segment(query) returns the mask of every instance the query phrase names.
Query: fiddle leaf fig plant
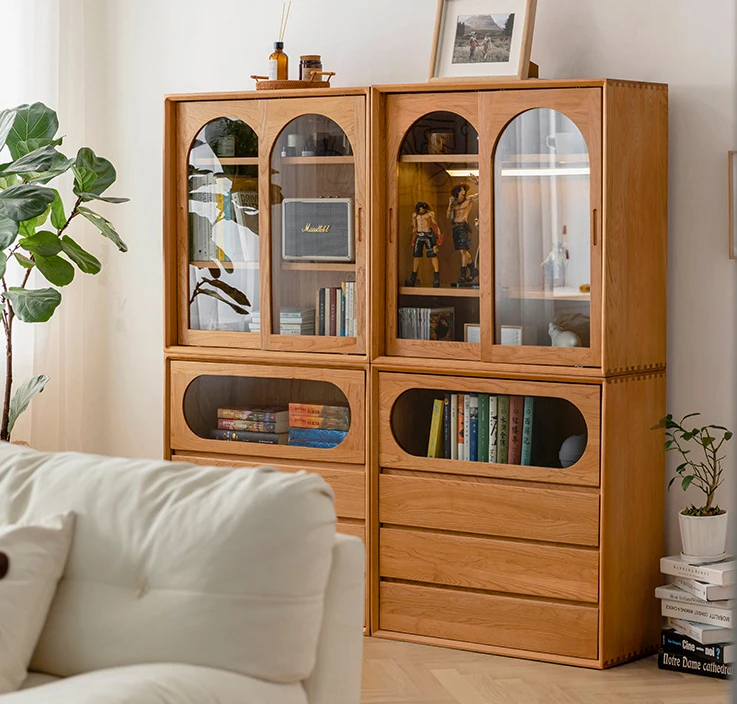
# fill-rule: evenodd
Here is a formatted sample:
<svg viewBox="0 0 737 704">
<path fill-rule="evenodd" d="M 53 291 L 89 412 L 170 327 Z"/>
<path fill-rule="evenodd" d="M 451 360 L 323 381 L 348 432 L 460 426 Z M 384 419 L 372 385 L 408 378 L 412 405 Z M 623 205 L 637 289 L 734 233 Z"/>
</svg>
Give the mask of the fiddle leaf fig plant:
<svg viewBox="0 0 737 704">
<path fill-rule="evenodd" d="M 100 261 L 76 242 L 68 233 L 72 221 L 80 215 L 93 224 L 100 234 L 111 240 L 122 253 L 128 249 L 108 220 L 83 204 L 95 201 L 122 203 L 128 200 L 101 195 L 116 181 L 116 173 L 112 164 L 86 147 L 79 149 L 75 158 L 69 158 L 57 149 L 64 139 L 56 135 L 59 127 L 56 112 L 40 102 L 0 111 L 0 163 L 8 152 L 11 160 L 0 164 L 0 315 L 6 342 L 6 367 L 2 419 L 0 423 L 0 440 L 9 440 L 16 421 L 35 395 L 41 393 L 50 379 L 42 373 L 25 381 L 13 392 L 13 328 L 16 320 L 27 323 L 43 323 L 50 319 L 63 299 L 60 289 L 72 283 L 77 269 L 86 274 L 97 274 L 101 269 Z M 70 170 L 73 175 L 74 204 L 67 209 L 58 190 L 46 184 Z"/>
<path fill-rule="evenodd" d="M 666 415 L 654 429 L 664 428 L 666 437 L 664 447 L 665 451 L 675 451 L 679 453 L 683 461 L 675 470 L 677 475 L 670 480 L 668 487 L 679 477 L 684 491 L 693 485 L 705 494 L 705 503 L 698 507 L 693 504 L 681 512 L 687 516 L 715 516 L 725 513 L 715 502 L 716 491 L 723 482 L 723 469 L 722 462 L 726 456 L 721 453 L 723 444 L 733 438 L 733 433 L 725 427 L 717 425 L 706 425 L 699 427 L 686 428 L 686 421 L 701 414 L 693 413 L 684 416 L 678 423 L 671 414 Z"/>
</svg>

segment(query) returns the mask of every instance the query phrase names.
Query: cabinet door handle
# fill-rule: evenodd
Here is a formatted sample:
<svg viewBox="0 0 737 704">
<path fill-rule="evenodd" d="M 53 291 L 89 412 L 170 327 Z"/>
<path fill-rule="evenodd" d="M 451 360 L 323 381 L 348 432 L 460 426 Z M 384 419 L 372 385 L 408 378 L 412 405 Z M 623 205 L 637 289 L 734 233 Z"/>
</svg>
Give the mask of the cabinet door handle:
<svg viewBox="0 0 737 704">
<path fill-rule="evenodd" d="M 362 209 L 360 206 L 358 209 L 358 227 L 357 238 L 358 242 L 361 242 L 362 236 Z"/>
<path fill-rule="evenodd" d="M 389 210 L 389 230 L 388 234 L 389 238 L 389 243 L 393 243 L 393 233 L 394 227 L 393 210 L 391 207 Z"/>
<path fill-rule="evenodd" d="M 592 237 L 593 245 L 595 248 L 598 244 L 598 210 L 593 208 L 592 217 Z"/>
</svg>

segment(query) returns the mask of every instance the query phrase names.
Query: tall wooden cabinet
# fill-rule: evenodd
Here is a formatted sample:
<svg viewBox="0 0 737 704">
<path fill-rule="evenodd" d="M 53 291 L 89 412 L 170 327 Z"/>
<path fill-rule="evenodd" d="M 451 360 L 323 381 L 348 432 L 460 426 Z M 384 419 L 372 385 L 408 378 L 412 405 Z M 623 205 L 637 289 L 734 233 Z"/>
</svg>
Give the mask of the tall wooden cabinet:
<svg viewBox="0 0 737 704">
<path fill-rule="evenodd" d="M 209 464 L 274 466 L 320 472 L 335 488 L 339 529 L 364 537 L 368 548 L 368 631 L 377 636 L 601 668 L 654 651 L 658 641 L 659 613 L 654 595 L 663 545 L 664 458 L 659 437 L 649 429 L 664 414 L 667 197 L 667 88 L 662 85 L 607 80 L 531 81 L 434 83 L 421 85 L 171 97 L 166 102 L 165 214 L 167 409 L 165 432 L 167 456 Z M 329 449 L 226 441 L 210 437 L 219 406 L 286 402 L 349 405 L 350 429 L 342 443 Z M 295 251 L 284 230 L 290 204 L 330 198 L 350 211 L 350 253 L 341 260 Z M 342 287 L 353 300 L 341 334 L 324 334 L 294 311 L 320 307 L 319 290 Z M 439 422 L 444 447 L 429 443 L 434 407 L 459 404 Z M 489 417 L 494 406 L 500 423 L 492 440 Z"/>
</svg>

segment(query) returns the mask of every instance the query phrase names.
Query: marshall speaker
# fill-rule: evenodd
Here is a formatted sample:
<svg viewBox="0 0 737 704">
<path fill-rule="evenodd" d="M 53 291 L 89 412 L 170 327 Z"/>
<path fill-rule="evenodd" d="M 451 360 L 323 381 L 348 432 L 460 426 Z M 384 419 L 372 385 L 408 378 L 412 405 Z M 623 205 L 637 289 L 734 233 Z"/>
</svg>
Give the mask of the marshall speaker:
<svg viewBox="0 0 737 704">
<path fill-rule="evenodd" d="M 282 259 L 287 260 L 313 260 L 345 262 L 354 260 L 353 216 L 352 198 L 325 198 L 307 199 L 285 198 L 282 203 Z"/>
</svg>

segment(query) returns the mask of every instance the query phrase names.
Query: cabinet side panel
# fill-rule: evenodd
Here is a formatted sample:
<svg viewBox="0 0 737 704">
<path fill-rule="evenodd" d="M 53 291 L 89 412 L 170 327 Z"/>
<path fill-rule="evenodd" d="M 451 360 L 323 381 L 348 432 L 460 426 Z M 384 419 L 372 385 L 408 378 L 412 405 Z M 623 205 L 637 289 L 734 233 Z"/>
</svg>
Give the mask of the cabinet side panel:
<svg viewBox="0 0 737 704">
<path fill-rule="evenodd" d="M 605 667 L 653 651 L 658 646 L 661 620 L 659 605 L 653 593 L 660 582 L 659 561 L 664 549 L 664 457 L 662 433 L 650 429 L 665 414 L 665 373 L 621 378 L 606 381 L 603 389 L 600 566 L 600 660 Z"/>
<path fill-rule="evenodd" d="M 605 154 L 604 159 L 604 211 L 602 220 L 604 229 L 604 326 L 603 333 L 604 367 L 608 374 L 663 368 L 666 362 L 666 307 L 668 122 L 666 86 L 607 81 L 604 103 Z"/>
</svg>

